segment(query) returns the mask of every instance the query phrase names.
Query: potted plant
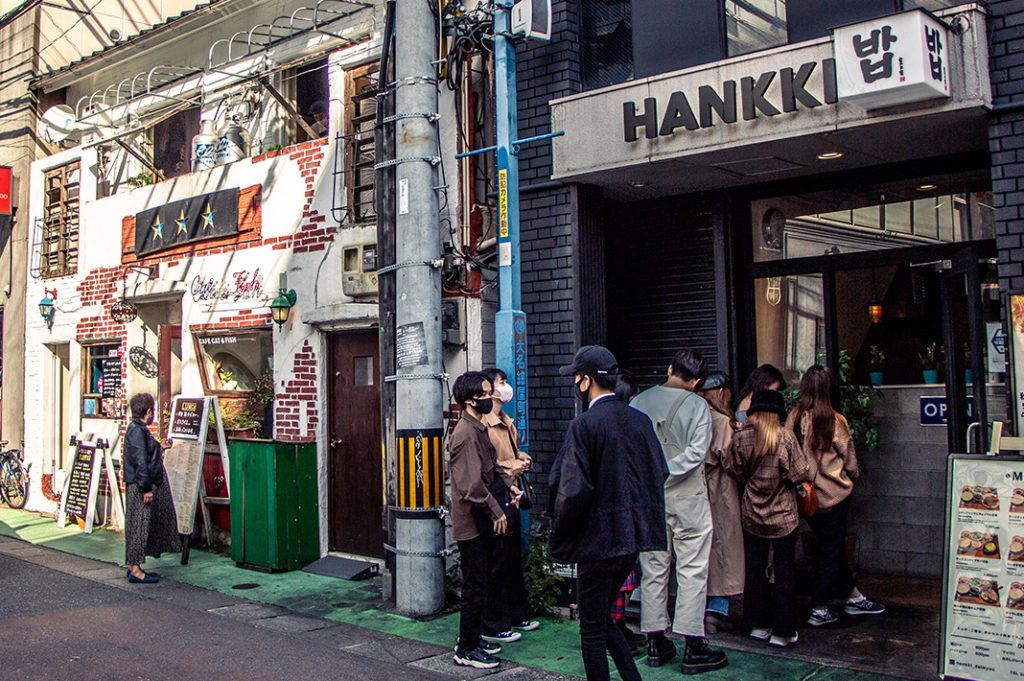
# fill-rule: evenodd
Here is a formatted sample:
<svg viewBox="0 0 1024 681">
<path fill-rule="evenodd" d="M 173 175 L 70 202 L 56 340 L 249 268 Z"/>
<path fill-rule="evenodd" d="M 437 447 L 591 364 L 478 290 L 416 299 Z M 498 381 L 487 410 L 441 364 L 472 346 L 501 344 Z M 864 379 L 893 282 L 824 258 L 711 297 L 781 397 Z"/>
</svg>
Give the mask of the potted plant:
<svg viewBox="0 0 1024 681">
<path fill-rule="evenodd" d="M 255 437 L 260 424 L 257 414 L 246 402 L 223 411 L 222 418 L 226 437 L 237 439 L 247 439 Z"/>
<path fill-rule="evenodd" d="M 262 406 L 262 416 L 261 433 L 266 437 L 272 437 L 273 429 L 273 406 L 276 396 L 273 372 L 272 368 L 268 367 L 256 379 L 251 399 Z"/>
<path fill-rule="evenodd" d="M 918 353 L 918 358 L 922 371 L 924 384 L 938 384 L 938 371 L 943 361 L 944 348 L 936 342 L 932 342 L 924 351 Z"/>
<path fill-rule="evenodd" d="M 870 382 L 873 386 L 882 385 L 884 380 L 883 366 L 885 359 L 885 353 L 876 345 L 871 345 L 868 350 L 868 362 Z"/>
</svg>

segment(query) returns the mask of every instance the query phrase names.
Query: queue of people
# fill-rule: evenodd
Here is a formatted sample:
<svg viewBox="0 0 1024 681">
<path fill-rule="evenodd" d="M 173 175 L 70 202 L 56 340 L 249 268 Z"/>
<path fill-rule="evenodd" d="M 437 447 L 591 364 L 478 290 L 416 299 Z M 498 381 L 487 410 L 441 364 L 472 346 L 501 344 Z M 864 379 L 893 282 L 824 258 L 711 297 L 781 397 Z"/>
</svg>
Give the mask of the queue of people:
<svg viewBox="0 0 1024 681">
<path fill-rule="evenodd" d="M 683 638 L 680 672 L 691 675 L 726 667 L 727 654 L 710 646 L 705 635 L 737 628 L 729 609 L 733 598 L 742 595 L 743 615 L 738 626 L 750 636 L 780 647 L 798 643 L 794 567 L 799 524 L 798 487 L 813 487 L 820 505 L 807 519 L 816 541 L 810 626 L 822 626 L 840 618 L 831 604 L 839 599 L 847 615 L 879 614 L 885 609 L 857 590 L 845 552 L 850 495 L 859 469 L 848 424 L 831 403 L 834 376 L 829 369 L 814 365 L 802 376 L 799 405 L 789 414 L 781 391 L 787 386 L 780 370 L 764 364 L 751 373 L 734 406 L 727 374 L 710 371 L 697 351 L 681 349 L 666 369 L 665 383 L 639 392 L 607 348 L 585 345 L 559 373 L 573 378 L 573 392 L 583 411 L 571 423 L 549 474 L 550 554 L 557 562 L 577 564 L 581 651 L 588 681 L 609 679 L 607 653 L 624 681 L 641 678 L 632 656 L 645 653 L 648 666 L 669 664 L 678 653 L 669 631 Z M 500 409 L 513 398 L 505 374 L 493 369 L 461 375 L 452 390 L 463 414 L 450 440 L 453 528 L 462 553 L 463 599 L 455 663 L 481 668 L 497 667 L 500 646 L 539 626 L 527 613 L 517 510 L 531 500 L 524 477 L 533 462 L 518 449 L 514 423 Z M 641 593 L 641 636 L 624 625 L 625 604 L 636 587 Z M 674 610 L 669 614 L 669 581 L 674 574 L 677 586 Z"/>
</svg>

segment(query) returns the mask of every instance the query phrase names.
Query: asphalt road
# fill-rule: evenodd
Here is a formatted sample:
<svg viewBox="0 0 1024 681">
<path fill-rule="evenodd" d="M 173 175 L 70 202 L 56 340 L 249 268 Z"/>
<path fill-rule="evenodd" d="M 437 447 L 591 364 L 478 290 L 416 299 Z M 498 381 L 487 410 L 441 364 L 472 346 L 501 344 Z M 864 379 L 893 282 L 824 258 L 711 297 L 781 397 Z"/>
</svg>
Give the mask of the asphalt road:
<svg viewBox="0 0 1024 681">
<path fill-rule="evenodd" d="M 297 615 L 252 602 L 164 580 L 158 585 L 128 585 L 123 569 L 0 538 L 0 681 L 95 680 L 157 681 L 172 680 L 262 681 L 339 679 L 451 681 L 452 676 L 432 672 L 431 667 L 451 672 L 450 651 L 360 628 Z"/>
</svg>

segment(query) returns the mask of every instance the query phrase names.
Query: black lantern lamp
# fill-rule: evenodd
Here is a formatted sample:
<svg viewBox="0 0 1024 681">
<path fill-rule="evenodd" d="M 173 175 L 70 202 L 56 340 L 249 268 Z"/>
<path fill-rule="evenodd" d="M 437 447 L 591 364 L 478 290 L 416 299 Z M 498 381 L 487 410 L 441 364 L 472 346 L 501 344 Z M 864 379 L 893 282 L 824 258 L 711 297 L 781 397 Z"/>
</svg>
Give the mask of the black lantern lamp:
<svg viewBox="0 0 1024 681">
<path fill-rule="evenodd" d="M 282 273 L 280 276 L 280 282 L 278 294 L 269 305 L 272 315 L 273 321 L 278 324 L 280 330 L 288 319 L 290 314 L 290 310 L 295 304 L 297 300 L 297 295 L 295 291 L 287 289 L 286 274 Z"/>
<path fill-rule="evenodd" d="M 873 293 L 872 296 L 866 306 L 868 314 L 873 324 L 877 324 L 881 321 L 883 313 L 883 304 L 877 293 Z"/>
<path fill-rule="evenodd" d="M 39 311 L 48 330 L 52 330 L 53 322 L 55 311 L 55 301 L 57 297 L 57 289 L 45 289 L 43 298 L 39 303 Z"/>
</svg>

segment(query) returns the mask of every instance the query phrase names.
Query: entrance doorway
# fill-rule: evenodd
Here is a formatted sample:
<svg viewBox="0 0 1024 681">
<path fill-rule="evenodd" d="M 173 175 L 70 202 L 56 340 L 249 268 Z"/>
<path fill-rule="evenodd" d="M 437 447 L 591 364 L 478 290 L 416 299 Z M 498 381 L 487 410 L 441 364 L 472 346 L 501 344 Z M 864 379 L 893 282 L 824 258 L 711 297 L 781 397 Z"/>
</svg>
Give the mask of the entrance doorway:
<svg viewBox="0 0 1024 681">
<path fill-rule="evenodd" d="M 50 466 L 47 472 L 51 474 L 66 467 L 68 463 L 67 459 L 68 443 L 71 432 L 69 418 L 69 406 L 71 381 L 70 362 L 70 345 L 65 342 L 46 346 L 49 351 L 46 368 L 46 380 L 47 426 L 44 430 L 44 445 L 49 455 Z"/>
<path fill-rule="evenodd" d="M 328 407 L 329 550 L 379 558 L 384 558 L 383 495 L 380 388 L 377 384 L 380 375 L 379 348 L 379 335 L 376 329 L 333 334 L 329 335 L 328 374 Z"/>
</svg>

